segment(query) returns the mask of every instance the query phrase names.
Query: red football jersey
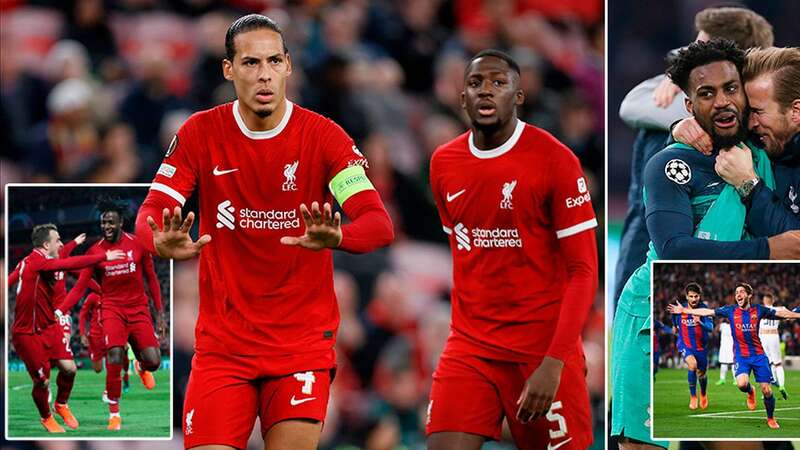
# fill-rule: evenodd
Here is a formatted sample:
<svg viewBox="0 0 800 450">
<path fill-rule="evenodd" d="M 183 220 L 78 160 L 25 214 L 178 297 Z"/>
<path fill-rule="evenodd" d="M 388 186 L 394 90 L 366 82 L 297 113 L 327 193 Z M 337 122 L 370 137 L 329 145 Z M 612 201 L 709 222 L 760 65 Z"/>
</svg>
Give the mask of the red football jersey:
<svg viewBox="0 0 800 450">
<path fill-rule="evenodd" d="M 157 310 L 160 306 L 160 290 L 154 268 L 152 257 L 134 235 L 122 231 L 119 242 L 112 243 L 102 238 L 87 250 L 87 255 L 96 254 L 103 254 L 110 250 L 122 250 L 126 256 L 119 260 L 102 262 L 92 269 L 81 274 L 81 278 L 75 288 L 82 294 L 81 281 L 92 274 L 98 280 L 102 290 L 104 307 L 137 308 L 148 307 L 148 300 L 144 287 L 144 277 L 147 277 Z"/>
<path fill-rule="evenodd" d="M 105 259 L 105 254 L 89 255 L 65 258 L 48 258 L 42 249 L 34 249 L 28 256 L 21 261 L 15 270 L 18 278 L 15 303 L 15 311 L 12 333 L 30 334 L 37 333 L 55 323 L 56 298 L 57 294 L 56 290 L 60 283 L 63 288 L 64 271 L 78 269 L 94 264 Z"/>
<path fill-rule="evenodd" d="M 193 115 L 179 130 L 150 188 L 165 193 L 181 204 L 195 191 L 199 191 L 199 233 L 212 235 L 212 241 L 201 251 L 199 268 L 200 302 L 196 334 L 196 350 L 224 352 L 241 355 L 292 355 L 294 367 L 326 368 L 334 365 L 333 347 L 339 322 L 339 313 L 333 289 L 331 250 L 314 251 L 280 244 L 280 237 L 302 235 L 305 228 L 299 209 L 300 203 L 334 202 L 328 186 L 334 176 L 352 165 L 365 165 L 366 161 L 349 136 L 331 120 L 287 101 L 286 113 L 278 126 L 268 131 L 255 132 L 248 129 L 239 114 L 237 102 L 229 103 Z"/>
<path fill-rule="evenodd" d="M 471 131 L 438 148 L 432 156 L 430 175 L 432 188 L 444 229 L 448 233 L 454 265 L 453 276 L 451 335 L 447 344 L 481 356 L 504 360 L 521 361 L 546 354 L 556 327 L 567 279 L 566 267 L 558 247 L 558 239 L 588 230 L 597 226 L 587 185 L 578 160 L 570 150 L 545 131 L 518 121 L 515 131 L 506 143 L 492 150 L 478 150 L 473 144 Z"/>
</svg>

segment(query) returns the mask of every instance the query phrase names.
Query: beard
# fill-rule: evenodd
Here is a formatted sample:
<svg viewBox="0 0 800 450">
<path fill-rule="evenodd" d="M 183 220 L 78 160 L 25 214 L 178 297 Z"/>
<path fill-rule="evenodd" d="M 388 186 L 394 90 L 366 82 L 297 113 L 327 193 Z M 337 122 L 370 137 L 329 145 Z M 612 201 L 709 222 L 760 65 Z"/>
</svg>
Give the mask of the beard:
<svg viewBox="0 0 800 450">
<path fill-rule="evenodd" d="M 717 152 L 723 149 L 727 149 L 747 140 L 748 131 L 745 125 L 747 122 L 749 115 L 749 111 L 746 109 L 741 115 L 737 115 L 737 129 L 735 133 L 731 135 L 724 135 L 718 134 L 713 124 L 713 117 L 706 123 L 704 127 L 710 136 L 712 141 L 713 151 Z"/>
<path fill-rule="evenodd" d="M 260 110 L 255 110 L 254 112 L 259 118 L 263 119 L 269 117 L 272 113 L 272 111 L 268 110 L 264 110 L 258 109 Z"/>
</svg>

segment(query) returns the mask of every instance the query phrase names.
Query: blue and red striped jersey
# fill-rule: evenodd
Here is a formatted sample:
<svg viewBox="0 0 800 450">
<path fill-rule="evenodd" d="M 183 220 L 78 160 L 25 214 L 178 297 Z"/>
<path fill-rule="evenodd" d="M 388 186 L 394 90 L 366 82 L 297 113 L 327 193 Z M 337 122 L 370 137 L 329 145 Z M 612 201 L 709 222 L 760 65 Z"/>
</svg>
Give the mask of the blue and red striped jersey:
<svg viewBox="0 0 800 450">
<path fill-rule="evenodd" d="M 737 305 L 728 305 L 723 307 L 715 309 L 715 315 L 721 317 L 725 317 L 729 320 L 734 341 L 734 354 L 736 358 L 743 357 L 748 357 L 765 354 L 759 338 L 759 323 L 762 318 L 774 319 L 777 318 L 773 309 L 760 305 L 752 305 L 746 309 L 741 308 Z"/>
<path fill-rule="evenodd" d="M 677 328 L 678 342 L 678 350 L 688 349 L 702 351 L 707 349 L 708 338 L 713 326 L 711 317 L 702 317 L 684 313 L 682 314 L 672 314 L 673 325 Z M 708 306 L 703 301 L 697 305 L 697 308 L 707 308 Z M 682 306 L 688 307 L 688 302 L 681 302 Z"/>
</svg>

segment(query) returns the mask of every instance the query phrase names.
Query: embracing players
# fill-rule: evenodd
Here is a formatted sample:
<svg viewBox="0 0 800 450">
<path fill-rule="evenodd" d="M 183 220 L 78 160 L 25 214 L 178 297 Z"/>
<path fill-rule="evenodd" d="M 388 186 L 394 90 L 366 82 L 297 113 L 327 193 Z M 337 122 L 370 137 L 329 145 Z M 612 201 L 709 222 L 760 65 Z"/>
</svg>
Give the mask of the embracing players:
<svg viewBox="0 0 800 450">
<path fill-rule="evenodd" d="M 59 258 L 59 253 L 63 246 L 56 226 L 52 224 L 34 226 L 31 238 L 35 249 L 17 266 L 18 281 L 16 292 L 14 320 L 11 331 L 12 344 L 24 363 L 33 382 L 32 396 L 41 416 L 41 423 L 48 432 L 65 432 L 51 414 L 49 403 L 49 379 L 52 361 L 59 369 L 57 380 L 58 389 L 54 410 L 70 428 L 76 429 L 79 425 L 67 404 L 74 381 L 76 367 L 69 344 L 70 340 L 69 334 L 64 334 L 64 328 L 67 324 L 66 318 L 56 309 L 57 289 L 63 282 L 65 270 L 81 269 L 103 262 L 112 263 L 125 255 L 120 250 L 109 250 L 91 255 Z"/>
<path fill-rule="evenodd" d="M 130 341 L 137 359 L 135 366 L 147 388 L 152 389 L 154 382 L 152 375 L 144 372 L 157 370 L 160 366 L 160 351 L 158 337 L 155 333 L 145 290 L 143 276 L 146 280 L 155 307 L 158 330 L 162 336 L 167 328 L 162 307 L 160 286 L 155 272 L 151 255 L 147 252 L 136 236 L 123 231 L 124 208 L 112 201 L 102 201 L 97 205 L 100 212 L 100 224 L 103 237 L 87 251 L 87 255 L 99 254 L 109 250 L 120 250 L 125 256 L 124 260 L 100 264 L 93 269 L 85 269 L 62 306 L 65 311 L 69 311 L 83 294 L 86 284 L 92 276 L 98 280 L 102 290 L 101 320 L 106 350 L 106 387 L 110 413 L 108 430 L 120 430 L 122 421 L 120 413 L 121 375 L 125 358 L 125 344 Z"/>
<path fill-rule="evenodd" d="M 580 337 L 597 289 L 597 253 L 594 229 L 597 225 L 587 183 L 575 154 L 547 132 L 518 120 L 517 108 L 524 101 L 518 64 L 503 52 L 488 49 L 474 56 L 466 69 L 461 103 L 471 121 L 471 130 L 438 148 L 431 159 L 430 181 L 443 227 L 449 238 L 454 266 L 451 333 L 433 377 L 426 430 L 429 450 L 459 449 L 478 450 L 486 440 L 499 439 L 504 416 L 519 449 L 585 449 L 593 442 L 583 349 Z"/>
<path fill-rule="evenodd" d="M 709 334 L 713 329 L 713 324 L 710 317 L 701 318 L 684 313 L 673 315 L 673 323 L 678 339 L 678 350 L 687 366 L 690 395 L 690 401 L 689 408 L 693 410 L 698 408 L 697 385 L 698 381 L 700 385 L 699 406 L 703 409 L 708 408 L 707 385 L 707 378 L 706 373 L 708 365 L 708 340 Z M 702 290 L 699 284 L 692 282 L 685 287 L 685 294 L 686 302 L 681 305 L 693 308 L 707 308 L 706 304 L 701 301 Z"/>
<path fill-rule="evenodd" d="M 183 429 L 185 448 L 224 447 L 245 448 L 257 417 L 267 449 L 311 450 L 318 444 L 335 364 L 334 345 L 339 322 L 339 313 L 333 288 L 332 248 L 360 254 L 389 244 L 394 237 L 391 220 L 365 172 L 366 160 L 346 133 L 333 122 L 286 99 L 286 83 L 293 67 L 281 28 L 271 19 L 254 13 L 234 21 L 226 32 L 226 58 L 222 63 L 224 77 L 232 82 L 238 100 L 195 114 L 183 124 L 166 153 L 137 219 L 137 232 L 159 256 L 181 260 L 199 256 L 200 307 L 196 331 L 195 353 L 184 404 Z M 198 193 L 201 238 L 194 242 L 188 233 L 195 215 L 191 213 L 183 221 L 181 208 L 194 191 Z M 352 222 L 342 226 L 340 213 L 332 213 L 331 204 L 335 198 Z"/>
<path fill-rule="evenodd" d="M 780 428 L 773 416 L 775 405 L 775 400 L 770 385 L 772 378 L 769 361 L 765 353 L 759 338 L 759 324 L 762 319 L 795 319 L 800 318 L 800 313 L 768 308 L 762 305 L 751 305 L 751 300 L 753 296 L 753 287 L 746 283 L 738 283 L 735 289 L 734 295 L 737 305 L 727 305 L 716 309 L 702 308 L 691 308 L 678 304 L 668 306 L 668 311 L 673 314 L 688 314 L 705 317 L 716 316 L 727 318 L 734 338 L 735 370 L 737 385 L 741 391 L 747 394 L 747 407 L 751 410 L 755 410 L 756 406 L 755 391 L 749 382 L 750 372 L 754 373 L 756 382 L 760 384 L 767 415 L 767 422 L 769 427 L 775 429 Z"/>
</svg>

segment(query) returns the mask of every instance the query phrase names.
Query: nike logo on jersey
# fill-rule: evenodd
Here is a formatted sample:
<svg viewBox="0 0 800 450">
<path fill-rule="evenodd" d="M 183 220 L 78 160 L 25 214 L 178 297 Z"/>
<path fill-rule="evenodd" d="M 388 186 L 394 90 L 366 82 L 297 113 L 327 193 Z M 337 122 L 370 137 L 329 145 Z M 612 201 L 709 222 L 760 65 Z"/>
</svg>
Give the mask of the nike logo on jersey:
<svg viewBox="0 0 800 450">
<path fill-rule="evenodd" d="M 465 193 L 466 189 L 463 189 L 451 195 L 449 192 L 446 195 L 447 202 L 450 202 L 464 193 Z"/>
<path fill-rule="evenodd" d="M 555 450 L 561 447 L 566 444 L 572 440 L 572 438 L 570 438 L 568 439 L 563 441 L 555 445 L 551 444 L 553 443 L 548 443 L 547 449 L 550 450 Z"/>
<path fill-rule="evenodd" d="M 220 170 L 217 165 L 213 170 L 213 175 L 218 176 L 234 172 L 240 170 L 237 168 L 234 169 Z"/>
<path fill-rule="evenodd" d="M 312 397 L 301 399 L 295 399 L 295 396 L 291 396 L 293 397 L 290 399 L 290 403 L 293 407 L 294 406 L 316 399 L 316 397 Z"/>
<path fill-rule="evenodd" d="M 707 188 L 713 187 L 718 185 L 721 183 L 719 182 L 711 182 L 713 183 L 709 183 L 706 187 Z"/>
</svg>

